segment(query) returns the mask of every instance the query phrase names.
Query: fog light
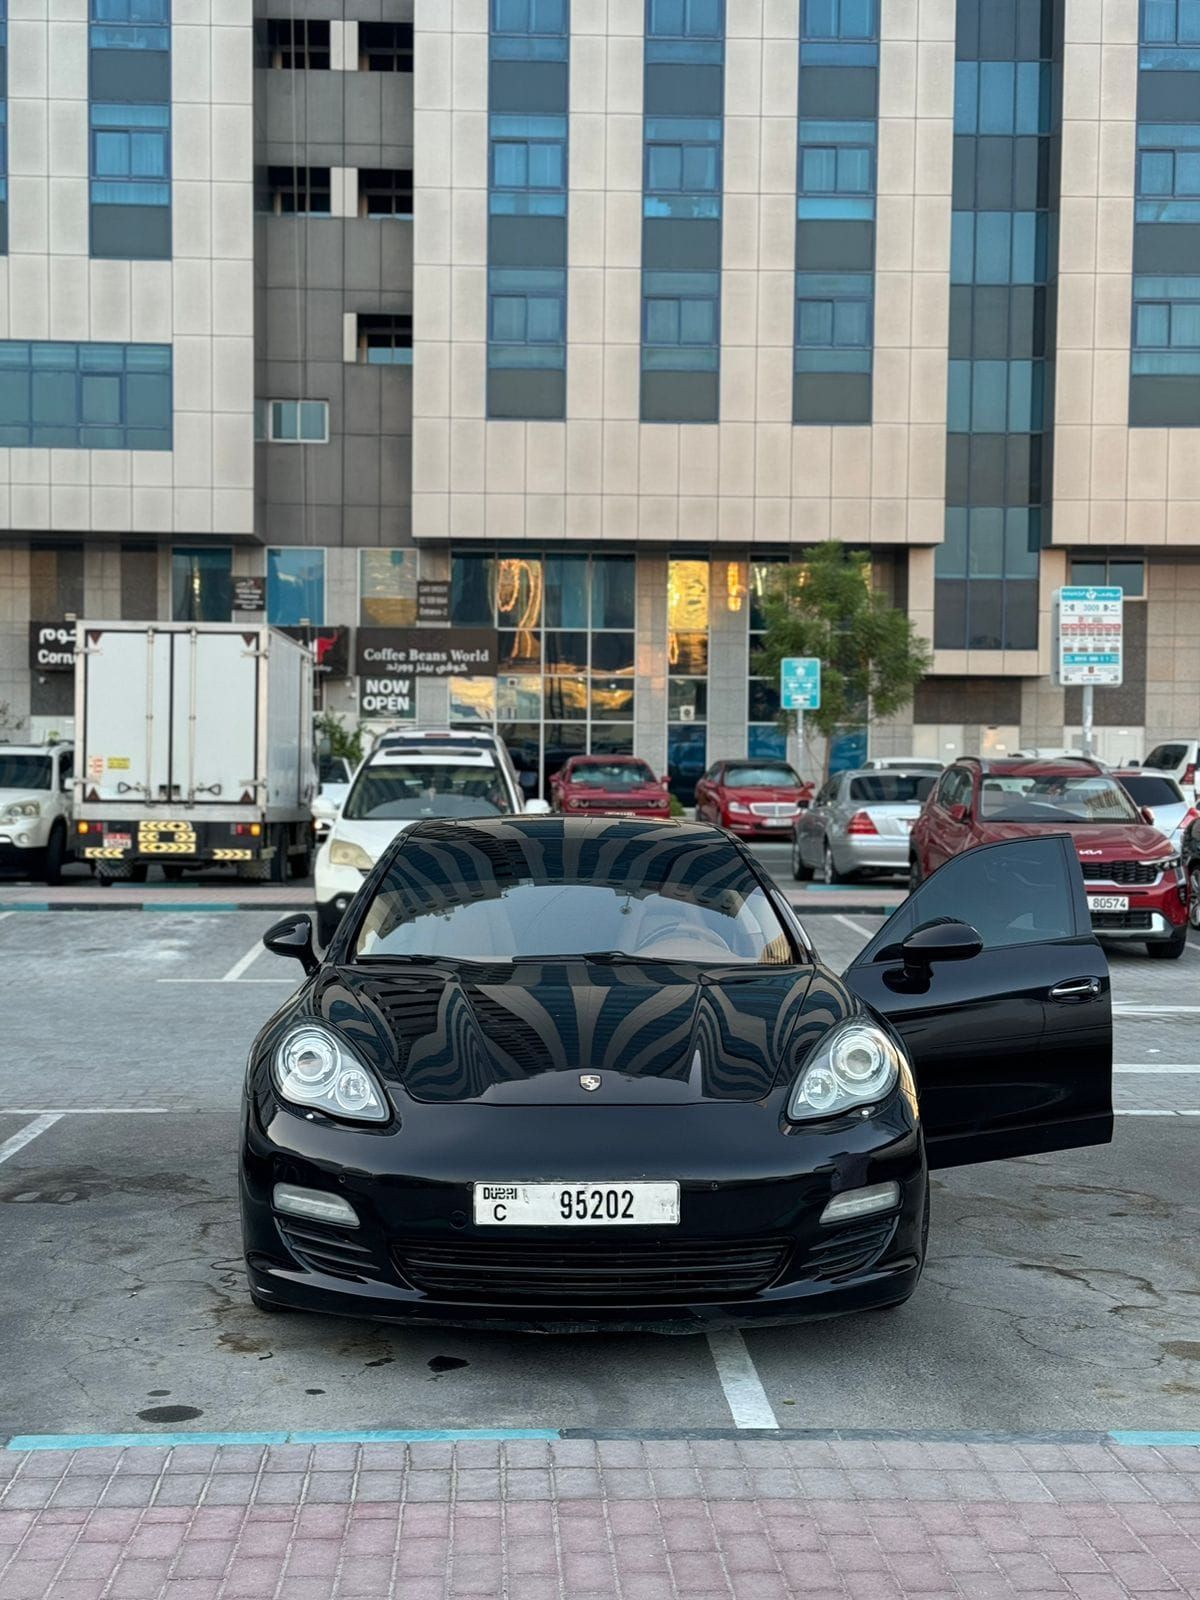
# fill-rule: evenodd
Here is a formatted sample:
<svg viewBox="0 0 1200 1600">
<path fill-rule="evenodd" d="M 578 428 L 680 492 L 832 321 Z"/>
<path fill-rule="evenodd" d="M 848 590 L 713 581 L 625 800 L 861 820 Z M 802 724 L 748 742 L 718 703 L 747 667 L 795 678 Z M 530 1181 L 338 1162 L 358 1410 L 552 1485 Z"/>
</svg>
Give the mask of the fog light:
<svg viewBox="0 0 1200 1600">
<path fill-rule="evenodd" d="M 342 895 L 336 898 L 334 902 L 335 908 L 339 913 L 343 913 L 347 910 L 349 903 L 349 896 Z"/>
<path fill-rule="evenodd" d="M 896 1208 L 900 1200 L 899 1184 L 895 1181 L 848 1191 L 831 1199 L 823 1210 L 820 1220 L 822 1224 L 826 1224 L 851 1220 Z"/>
<path fill-rule="evenodd" d="M 273 1193 L 274 1209 L 305 1218 L 351 1227 L 359 1227 L 359 1218 L 351 1205 L 341 1197 L 323 1192 L 305 1189 L 285 1184 L 276 1184 Z"/>
<path fill-rule="evenodd" d="M 30 842 L 30 835 L 23 833 L 18 835 L 16 841 L 19 846 L 28 846 Z"/>
</svg>

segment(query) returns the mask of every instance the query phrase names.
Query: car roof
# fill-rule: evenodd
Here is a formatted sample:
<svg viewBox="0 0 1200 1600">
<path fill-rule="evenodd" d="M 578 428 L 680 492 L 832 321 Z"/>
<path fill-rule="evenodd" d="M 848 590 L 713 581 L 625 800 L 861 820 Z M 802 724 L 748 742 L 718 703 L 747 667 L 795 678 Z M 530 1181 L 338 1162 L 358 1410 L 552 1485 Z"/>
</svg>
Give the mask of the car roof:
<svg viewBox="0 0 1200 1600">
<path fill-rule="evenodd" d="M 463 765 L 477 765 L 493 770 L 497 767 L 493 751 L 490 747 L 462 746 L 433 746 L 401 747 L 389 745 L 372 752 L 366 763 L 370 767 L 395 764 L 409 766 L 444 765 L 448 757 Z"/>
<path fill-rule="evenodd" d="M 900 765 L 884 767 L 873 767 L 849 769 L 833 776 L 850 779 L 862 777 L 876 779 L 888 777 L 934 778 L 940 774 L 927 767 L 917 765 L 910 768 Z"/>
<path fill-rule="evenodd" d="M 502 836 L 515 832 L 529 837 L 547 839 L 561 838 L 581 841 L 608 833 L 626 840 L 641 837 L 662 837 L 667 830 L 679 838 L 715 843 L 740 849 L 728 833 L 712 825 L 676 819 L 607 818 L 578 815 L 522 815 L 481 818 L 429 818 L 416 823 L 394 841 L 398 845 L 430 831 L 444 838 L 446 829 L 464 835 Z"/>
<path fill-rule="evenodd" d="M 1083 756 L 1058 758 L 995 758 L 959 757 L 956 765 L 978 767 L 985 776 L 1082 776 L 1107 777 L 1112 774 L 1098 762 Z"/>
<path fill-rule="evenodd" d="M 592 754 L 590 755 L 578 755 L 568 758 L 571 765 L 596 765 L 635 764 L 641 766 L 648 766 L 645 758 L 639 756 L 627 754 L 616 754 L 610 755 Z"/>
</svg>

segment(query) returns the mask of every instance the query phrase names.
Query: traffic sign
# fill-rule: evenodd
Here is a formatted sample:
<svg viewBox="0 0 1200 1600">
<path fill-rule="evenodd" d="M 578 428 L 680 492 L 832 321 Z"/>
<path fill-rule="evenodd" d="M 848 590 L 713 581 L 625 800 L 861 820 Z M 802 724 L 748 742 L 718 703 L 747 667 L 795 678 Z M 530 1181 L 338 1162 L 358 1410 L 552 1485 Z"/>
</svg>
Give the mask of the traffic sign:
<svg viewBox="0 0 1200 1600">
<path fill-rule="evenodd" d="M 1120 686 L 1123 681 L 1123 590 L 1119 587 L 1073 586 L 1057 590 L 1055 597 L 1055 681 L 1060 686 Z"/>
<path fill-rule="evenodd" d="M 785 658 L 781 664 L 781 705 L 783 710 L 802 712 L 819 710 L 821 706 L 821 662 L 819 658 Z"/>
</svg>

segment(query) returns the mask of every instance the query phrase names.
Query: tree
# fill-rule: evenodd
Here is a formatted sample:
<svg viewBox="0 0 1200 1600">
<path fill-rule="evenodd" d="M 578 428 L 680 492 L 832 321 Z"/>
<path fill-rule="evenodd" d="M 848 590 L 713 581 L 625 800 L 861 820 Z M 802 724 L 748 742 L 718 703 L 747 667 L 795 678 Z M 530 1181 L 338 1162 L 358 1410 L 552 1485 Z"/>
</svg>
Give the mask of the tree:
<svg viewBox="0 0 1200 1600">
<path fill-rule="evenodd" d="M 813 548 L 802 565 L 783 567 L 764 598 L 766 624 L 761 647 L 753 662 L 753 672 L 778 684 L 783 660 L 790 657 L 816 657 L 822 662 L 822 703 L 819 711 L 804 713 L 805 727 L 815 728 L 826 740 L 825 771 L 828 776 L 831 737 L 845 724 L 891 716 L 909 704 L 932 659 L 927 642 L 918 636 L 907 614 L 893 606 L 885 595 L 871 587 L 868 557 L 831 540 Z M 781 713 L 781 724 L 794 727 L 795 713 Z"/>
<path fill-rule="evenodd" d="M 330 756 L 347 758 L 352 768 L 357 766 L 363 758 L 364 725 L 360 722 L 350 729 L 331 711 L 326 711 L 315 721 L 319 746 L 327 748 Z"/>
</svg>

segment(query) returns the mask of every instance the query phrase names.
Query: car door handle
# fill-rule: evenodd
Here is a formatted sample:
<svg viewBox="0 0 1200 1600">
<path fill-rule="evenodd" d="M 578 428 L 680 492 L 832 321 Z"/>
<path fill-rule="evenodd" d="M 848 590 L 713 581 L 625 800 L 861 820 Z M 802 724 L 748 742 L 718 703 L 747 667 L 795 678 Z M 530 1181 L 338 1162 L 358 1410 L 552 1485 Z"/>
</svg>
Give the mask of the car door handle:
<svg viewBox="0 0 1200 1600">
<path fill-rule="evenodd" d="M 1101 991 L 1101 981 L 1094 977 L 1064 981 L 1050 989 L 1049 995 L 1052 1000 L 1063 1002 L 1075 1002 L 1095 998 Z"/>
</svg>

